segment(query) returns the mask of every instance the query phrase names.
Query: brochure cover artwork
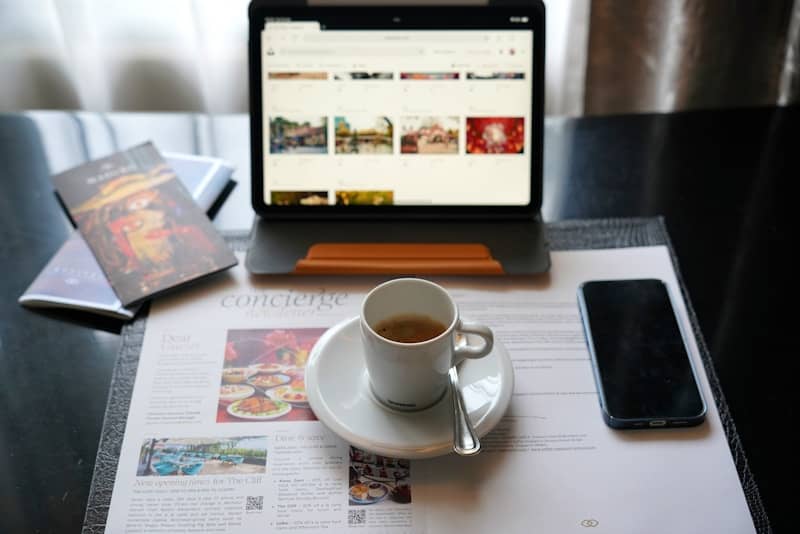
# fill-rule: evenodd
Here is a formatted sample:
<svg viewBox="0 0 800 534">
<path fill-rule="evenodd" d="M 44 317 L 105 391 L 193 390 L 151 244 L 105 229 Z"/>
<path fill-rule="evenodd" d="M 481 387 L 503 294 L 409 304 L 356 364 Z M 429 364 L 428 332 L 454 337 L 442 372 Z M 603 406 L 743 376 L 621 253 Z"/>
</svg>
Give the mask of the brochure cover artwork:
<svg viewBox="0 0 800 534">
<path fill-rule="evenodd" d="M 150 142 L 82 165 L 52 177 L 57 190 L 75 223 L 87 242 L 122 303 L 126 306 L 172 287 L 230 267 L 237 263 L 235 257 L 172 170 Z"/>
</svg>

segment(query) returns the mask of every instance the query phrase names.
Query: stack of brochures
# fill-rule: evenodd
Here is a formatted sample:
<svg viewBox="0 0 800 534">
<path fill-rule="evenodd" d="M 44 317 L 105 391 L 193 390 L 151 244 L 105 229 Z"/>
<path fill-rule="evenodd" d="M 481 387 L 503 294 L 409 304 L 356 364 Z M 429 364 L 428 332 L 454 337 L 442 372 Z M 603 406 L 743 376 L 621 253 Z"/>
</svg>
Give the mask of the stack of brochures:
<svg viewBox="0 0 800 534">
<path fill-rule="evenodd" d="M 163 160 L 152 145 L 146 144 L 75 168 L 54 177 L 61 197 L 73 218 L 82 221 L 93 242 L 88 244 L 80 228 L 71 235 L 18 300 L 26 307 L 69 308 L 125 319 L 134 317 L 143 298 L 174 285 L 233 264 L 228 250 L 210 247 L 209 252 L 219 251 L 222 258 L 217 267 L 206 262 L 201 271 L 182 268 L 192 257 L 180 240 L 189 237 L 201 244 L 211 244 L 218 237 L 211 226 L 196 217 L 212 207 L 231 181 L 234 165 L 219 158 L 163 152 Z M 122 301 L 112 281 L 114 277 L 126 292 L 126 302 Z M 180 197 L 189 196 L 195 201 L 189 207 Z"/>
</svg>

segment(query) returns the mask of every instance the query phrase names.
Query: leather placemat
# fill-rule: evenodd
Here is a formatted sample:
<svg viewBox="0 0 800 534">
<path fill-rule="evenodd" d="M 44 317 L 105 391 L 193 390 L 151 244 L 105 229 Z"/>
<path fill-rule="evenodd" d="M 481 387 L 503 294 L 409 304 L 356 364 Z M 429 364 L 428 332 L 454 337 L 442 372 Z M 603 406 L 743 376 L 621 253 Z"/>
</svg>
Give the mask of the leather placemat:
<svg viewBox="0 0 800 534">
<path fill-rule="evenodd" d="M 758 533 L 767 534 L 772 532 L 756 483 L 749 468 L 745 454 L 692 306 L 681 276 L 677 260 L 662 218 L 626 218 L 565 221 L 547 224 L 547 238 L 551 250 L 595 249 L 663 245 L 668 247 L 703 363 L 747 501 Z M 139 317 L 123 328 L 121 345 L 111 382 L 108 400 L 82 532 L 86 534 L 103 533 L 108 512 L 131 399 L 146 322 L 146 309 Z M 247 232 L 225 234 L 226 240 L 234 251 L 245 252 L 249 241 Z"/>
</svg>

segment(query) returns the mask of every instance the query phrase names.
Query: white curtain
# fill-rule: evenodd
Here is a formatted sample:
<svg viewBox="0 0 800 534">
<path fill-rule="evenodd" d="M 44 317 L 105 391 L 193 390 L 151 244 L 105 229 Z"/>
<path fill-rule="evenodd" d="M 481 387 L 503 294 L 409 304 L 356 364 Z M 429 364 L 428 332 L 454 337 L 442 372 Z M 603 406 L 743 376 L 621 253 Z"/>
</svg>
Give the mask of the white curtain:
<svg viewBox="0 0 800 534">
<path fill-rule="evenodd" d="M 247 46 L 247 0 L 0 0 L 0 111 L 31 109 L 79 109 L 93 111 L 189 111 L 215 113 L 246 112 L 248 107 Z M 580 115 L 582 111 L 590 0 L 554 0 L 547 3 L 546 111 L 550 114 Z M 332 3 L 336 0 L 316 0 L 320 3 Z M 374 2 L 395 3 L 390 0 L 373 0 Z M 463 3 L 478 3 L 482 0 L 467 0 Z"/>
</svg>

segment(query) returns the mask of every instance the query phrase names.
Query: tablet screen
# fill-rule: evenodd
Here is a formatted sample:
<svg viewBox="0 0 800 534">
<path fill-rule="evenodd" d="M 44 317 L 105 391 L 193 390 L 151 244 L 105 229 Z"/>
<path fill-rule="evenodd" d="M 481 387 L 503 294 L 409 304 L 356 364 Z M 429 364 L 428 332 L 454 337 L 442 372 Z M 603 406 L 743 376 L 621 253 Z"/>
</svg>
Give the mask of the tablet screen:
<svg viewBox="0 0 800 534">
<path fill-rule="evenodd" d="M 266 20 L 260 36 L 263 176 L 263 202 L 271 206 L 527 206 L 531 201 L 532 145 L 533 29 L 332 29 L 321 21 Z"/>
</svg>

